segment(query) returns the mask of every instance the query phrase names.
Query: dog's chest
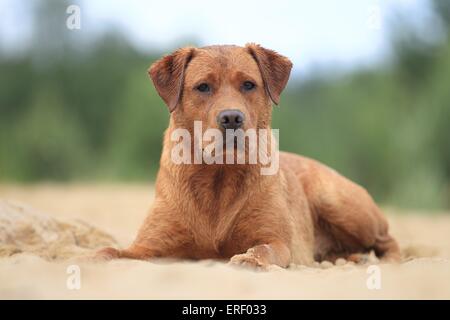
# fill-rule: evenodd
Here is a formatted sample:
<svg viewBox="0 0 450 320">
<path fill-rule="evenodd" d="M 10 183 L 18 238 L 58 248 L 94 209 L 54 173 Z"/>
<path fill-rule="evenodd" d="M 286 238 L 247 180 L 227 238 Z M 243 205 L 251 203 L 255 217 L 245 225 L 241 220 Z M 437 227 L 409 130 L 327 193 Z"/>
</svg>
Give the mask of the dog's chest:
<svg viewBox="0 0 450 320">
<path fill-rule="evenodd" d="M 187 199 L 188 199 L 188 212 L 185 213 L 189 216 L 188 227 L 192 236 L 192 252 L 195 254 L 195 258 L 229 258 L 229 256 L 240 252 L 241 249 L 233 238 L 233 234 L 236 226 L 239 222 L 241 216 L 246 212 L 251 211 L 251 201 L 249 201 L 249 193 L 251 189 L 248 182 L 245 178 L 245 172 L 236 171 L 228 172 L 222 170 L 218 170 L 206 175 L 197 175 L 190 179 L 188 183 L 188 194 L 184 194 L 183 199 L 185 208 Z"/>
<path fill-rule="evenodd" d="M 249 208 L 245 207 L 239 210 L 232 206 L 216 212 L 200 212 L 192 221 L 189 226 L 192 236 L 193 241 L 191 244 L 193 258 L 200 259 L 222 259 L 226 259 L 235 254 L 244 252 L 243 244 L 248 242 L 245 235 L 236 235 L 236 228 L 238 227 L 240 220 L 239 216 L 246 213 Z"/>
</svg>

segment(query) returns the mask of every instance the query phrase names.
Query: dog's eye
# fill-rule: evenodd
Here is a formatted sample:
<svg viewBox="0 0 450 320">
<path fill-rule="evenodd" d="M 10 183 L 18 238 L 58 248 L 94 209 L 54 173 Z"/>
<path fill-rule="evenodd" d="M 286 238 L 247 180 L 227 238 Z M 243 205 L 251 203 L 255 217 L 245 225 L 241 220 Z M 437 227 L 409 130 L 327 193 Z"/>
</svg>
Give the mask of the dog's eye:
<svg viewBox="0 0 450 320">
<path fill-rule="evenodd" d="M 248 91 L 253 90 L 256 86 L 253 82 L 249 81 L 245 81 L 242 85 L 242 87 L 244 91 Z"/>
<path fill-rule="evenodd" d="M 196 88 L 198 91 L 203 92 L 205 93 L 210 91 L 210 87 L 207 83 L 203 83 L 199 85 Z"/>
</svg>

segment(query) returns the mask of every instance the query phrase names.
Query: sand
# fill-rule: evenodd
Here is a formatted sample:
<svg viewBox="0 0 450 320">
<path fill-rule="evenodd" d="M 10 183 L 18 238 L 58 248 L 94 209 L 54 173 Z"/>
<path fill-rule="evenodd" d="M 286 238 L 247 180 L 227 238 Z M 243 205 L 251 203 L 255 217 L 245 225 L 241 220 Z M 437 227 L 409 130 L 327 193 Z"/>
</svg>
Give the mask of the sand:
<svg viewBox="0 0 450 320">
<path fill-rule="evenodd" d="M 0 185 L 0 299 L 7 299 L 92 299 L 96 298 L 113 299 L 123 298 L 146 299 L 352 299 L 450 299 L 450 213 L 423 213 L 383 208 L 388 216 L 394 236 L 399 240 L 404 257 L 401 264 L 379 264 L 372 256 L 365 265 L 356 265 L 342 261 L 335 265 L 325 263 L 314 268 L 292 265 L 289 269 L 273 268 L 268 272 L 257 272 L 229 266 L 223 263 L 208 260 L 197 262 L 175 261 L 158 261 L 150 262 L 123 260 L 102 263 L 82 262 L 72 259 L 102 246 L 114 244 L 124 247 L 131 242 L 153 199 L 153 188 L 149 185 L 38 185 L 32 186 Z"/>
</svg>

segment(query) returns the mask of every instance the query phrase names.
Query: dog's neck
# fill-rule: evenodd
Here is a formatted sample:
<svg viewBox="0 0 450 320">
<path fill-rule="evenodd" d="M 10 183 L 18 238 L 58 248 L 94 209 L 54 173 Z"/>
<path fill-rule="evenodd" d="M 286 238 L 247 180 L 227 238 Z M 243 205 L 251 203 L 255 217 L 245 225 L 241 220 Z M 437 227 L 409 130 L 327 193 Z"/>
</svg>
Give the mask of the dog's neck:
<svg viewBox="0 0 450 320">
<path fill-rule="evenodd" d="M 261 177 L 261 166 L 258 164 L 208 164 L 204 163 L 198 164 L 174 164 L 170 157 L 170 153 L 164 149 L 161 162 L 161 169 L 165 170 L 170 173 L 172 179 L 181 185 L 190 185 L 190 190 L 199 190 L 203 188 L 213 191 L 219 195 L 224 193 L 226 188 L 230 188 L 237 192 L 241 189 L 246 190 L 246 186 L 250 184 L 257 184 Z"/>
</svg>

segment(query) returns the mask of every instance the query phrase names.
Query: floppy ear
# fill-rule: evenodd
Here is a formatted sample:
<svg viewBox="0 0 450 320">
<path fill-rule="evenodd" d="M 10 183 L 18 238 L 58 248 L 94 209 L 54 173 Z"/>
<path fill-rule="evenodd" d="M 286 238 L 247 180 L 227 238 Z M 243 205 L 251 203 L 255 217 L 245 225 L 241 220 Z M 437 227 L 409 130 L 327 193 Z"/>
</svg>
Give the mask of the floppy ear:
<svg viewBox="0 0 450 320">
<path fill-rule="evenodd" d="M 148 71 L 149 74 L 158 93 L 168 107 L 170 112 L 172 112 L 178 104 L 181 97 L 184 80 L 184 72 L 188 63 L 192 59 L 194 48 L 189 47 L 179 49 L 171 54 L 164 57 L 152 64 Z"/>
<path fill-rule="evenodd" d="M 266 49 L 257 44 L 249 43 L 246 47 L 257 63 L 264 82 L 265 88 L 273 102 L 278 105 L 281 93 L 287 84 L 290 74 L 292 66 L 291 61 L 287 58 L 270 49 Z"/>
</svg>

